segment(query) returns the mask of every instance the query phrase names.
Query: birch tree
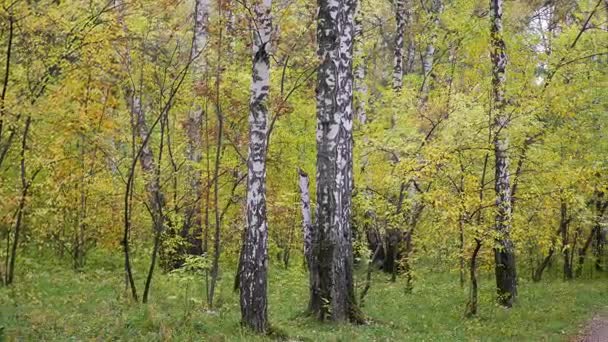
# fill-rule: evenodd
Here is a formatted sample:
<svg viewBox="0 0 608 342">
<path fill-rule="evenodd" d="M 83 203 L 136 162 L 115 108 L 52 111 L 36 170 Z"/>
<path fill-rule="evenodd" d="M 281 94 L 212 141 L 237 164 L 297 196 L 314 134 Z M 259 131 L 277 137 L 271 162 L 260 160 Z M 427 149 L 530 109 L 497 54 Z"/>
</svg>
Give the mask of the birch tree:
<svg viewBox="0 0 608 342">
<path fill-rule="evenodd" d="M 393 90 L 397 92 L 401 90 L 403 83 L 404 65 L 404 38 L 406 26 L 406 0 L 394 0 L 394 7 L 396 23 L 396 29 L 394 47 L 393 81 Z"/>
<path fill-rule="evenodd" d="M 425 51 L 422 63 L 424 78 L 419 101 L 420 106 L 423 107 L 427 104 L 433 76 L 432 72 L 435 59 L 435 54 L 437 38 L 437 32 L 439 25 L 439 16 L 442 10 L 442 4 L 441 0 L 432 0 L 431 3 L 430 13 L 431 35 Z"/>
<path fill-rule="evenodd" d="M 352 189 L 352 130 L 353 108 L 353 74 L 352 69 L 354 26 L 354 16 L 356 4 L 355 0 L 318 0 L 317 40 L 320 63 L 317 73 L 317 201 L 316 223 L 313 234 L 313 254 L 311 272 L 311 297 L 309 308 L 320 320 L 329 319 L 335 321 L 361 321 L 354 294 L 353 271 L 352 236 L 350 224 L 350 209 Z"/>
<path fill-rule="evenodd" d="M 271 11 L 271 0 L 261 0 L 253 5 L 253 33 L 252 74 L 251 93 L 249 105 L 249 143 L 246 211 L 246 232 L 241 253 L 240 288 L 240 299 L 242 324 L 257 332 L 265 332 L 268 328 L 267 305 L 267 277 L 268 255 L 267 248 L 268 232 L 266 212 L 266 159 L 268 127 L 268 101 L 270 82 L 270 54 L 272 30 Z"/>
<path fill-rule="evenodd" d="M 507 61 L 506 46 L 503 37 L 503 0 L 490 0 L 491 22 L 491 49 L 492 71 L 492 100 L 491 109 L 493 117 L 493 140 L 495 159 L 495 181 L 496 205 L 495 228 L 497 235 L 494 251 L 495 259 L 495 269 L 497 289 L 500 304 L 506 307 L 512 307 L 517 295 L 516 270 L 514 246 L 510 237 L 512 208 L 508 149 L 509 144 L 506 132 L 509 122 L 508 114 L 506 112 L 506 101 L 505 94 Z"/>
<path fill-rule="evenodd" d="M 202 169 L 200 165 L 202 161 L 202 133 L 204 118 L 206 114 L 199 98 L 190 112 L 185 126 L 187 138 L 186 156 L 188 161 L 186 172 L 189 184 L 187 202 L 184 213 L 184 221 L 181 236 L 188 239 L 189 246 L 189 254 L 200 255 L 204 252 L 202 241 L 202 199 L 203 195 L 202 182 Z M 195 93 L 202 87 L 205 81 L 206 67 L 206 60 L 202 54 L 208 42 L 208 32 L 210 5 L 209 0 L 196 0 L 194 14 L 194 25 L 192 47 L 190 57 L 192 61 L 193 86 Z"/>
</svg>

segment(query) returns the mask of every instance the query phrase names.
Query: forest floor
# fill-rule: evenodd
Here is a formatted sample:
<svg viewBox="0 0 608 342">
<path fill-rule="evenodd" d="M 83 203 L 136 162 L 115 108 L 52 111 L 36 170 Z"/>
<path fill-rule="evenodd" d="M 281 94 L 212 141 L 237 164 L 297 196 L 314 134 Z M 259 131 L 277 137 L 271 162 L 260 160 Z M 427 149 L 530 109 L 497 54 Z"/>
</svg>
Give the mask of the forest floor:
<svg viewBox="0 0 608 342">
<path fill-rule="evenodd" d="M 125 294 L 121 255 L 95 252 L 89 256 L 86 268 L 80 272 L 71 271 L 68 261 L 60 262 L 51 257 L 22 255 L 18 260 L 18 271 L 15 284 L 8 288 L 0 288 L 0 341 L 73 340 L 184 341 L 264 341 L 278 339 L 295 341 L 570 341 L 582 331 L 590 337 L 606 333 L 606 325 L 600 320 L 591 320 L 595 313 L 608 312 L 608 276 L 588 273 L 585 278 L 566 283 L 560 279 L 558 265 L 548 272 L 541 283 L 533 283 L 520 277 L 519 298 L 515 307 L 509 310 L 501 308 L 494 303 L 493 278 L 489 269 L 483 270 L 481 277 L 479 315 L 471 320 L 463 317 L 468 291 L 467 285 L 460 287 L 457 272 L 446 272 L 442 262 L 417 264 L 414 292 L 406 295 L 401 278 L 392 284 L 387 275 L 375 273 L 363 310 L 370 322 L 363 326 L 322 324 L 303 314 L 308 298 L 307 277 L 300 261 L 295 259 L 288 269 L 272 263 L 269 282 L 269 314 L 275 335 L 270 337 L 255 336 L 240 328 L 238 294 L 232 291 L 234 265 L 223 264 L 223 271 L 218 287 L 213 311 L 205 307 L 202 276 L 195 275 L 157 273 L 154 280 L 149 304 L 134 303 Z M 147 257 L 135 257 L 136 282 L 141 295 Z M 362 266 L 356 278 L 364 279 Z M 365 284 L 357 283 L 359 292 Z M 519 274 L 529 274 L 523 268 Z M 583 329 L 590 322 L 588 331 Z"/>
</svg>

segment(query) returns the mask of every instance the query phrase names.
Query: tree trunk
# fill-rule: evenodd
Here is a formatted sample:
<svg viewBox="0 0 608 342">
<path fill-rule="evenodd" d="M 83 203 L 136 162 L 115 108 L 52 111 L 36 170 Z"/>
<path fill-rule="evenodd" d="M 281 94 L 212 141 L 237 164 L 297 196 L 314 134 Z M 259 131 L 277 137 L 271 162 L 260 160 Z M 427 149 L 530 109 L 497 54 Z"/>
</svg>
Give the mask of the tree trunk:
<svg viewBox="0 0 608 342">
<path fill-rule="evenodd" d="M 569 238 L 569 221 L 567 209 L 567 205 L 563 199 L 562 199 L 560 207 L 560 231 L 562 239 L 562 251 L 564 262 L 564 279 L 569 280 L 573 279 L 573 270 L 571 262 L 571 257 L 570 255 L 573 251 L 573 247 L 570 243 Z"/>
<path fill-rule="evenodd" d="M 266 146 L 268 130 L 267 124 L 268 116 L 268 98 L 270 83 L 270 55 L 272 27 L 271 16 L 271 0 L 259 0 L 253 7 L 254 16 L 253 47 L 253 61 L 249 121 L 249 146 L 247 192 L 246 235 L 242 250 L 242 261 L 240 275 L 240 300 L 242 324 L 247 327 L 259 333 L 267 332 L 268 327 L 267 304 L 267 274 L 268 254 L 267 247 L 268 231 L 266 213 Z"/>
<path fill-rule="evenodd" d="M 587 252 L 593 241 L 597 233 L 596 232 L 601 228 L 598 222 L 592 229 L 588 237 L 582 247 L 578 249 L 578 263 L 576 271 L 576 276 L 579 277 L 582 275 L 582 272 Z"/>
<path fill-rule="evenodd" d="M 431 0 L 430 19 L 431 17 L 431 36 L 426 48 L 422 63 L 424 77 L 419 102 L 419 107 L 425 107 L 428 101 L 429 94 L 434 76 L 433 71 L 437 38 L 437 31 L 439 27 L 439 16 L 442 10 L 442 4 L 441 0 Z"/>
<path fill-rule="evenodd" d="M 414 25 L 414 11 L 413 0 L 406 0 L 406 8 L 405 12 L 407 27 L 406 29 L 407 33 L 407 52 L 405 58 L 404 70 L 404 74 L 413 73 L 416 59 L 416 51 Z"/>
<path fill-rule="evenodd" d="M 146 178 L 147 203 L 153 220 L 154 243 L 151 258 L 151 263 L 146 281 L 142 302 L 147 302 L 154 268 L 156 260 L 156 255 L 160 246 L 160 238 L 165 226 L 165 218 L 163 213 L 165 204 L 165 197 L 161 189 L 160 180 L 160 168 L 154 159 L 154 155 L 149 143 L 151 132 L 146 122 L 146 115 L 142 101 L 142 89 L 136 89 L 134 84 L 126 88 L 127 99 L 126 98 L 131 117 L 132 123 L 135 130 L 135 135 L 138 135 L 141 141 L 141 145 L 134 157 L 138 159 Z M 125 18 L 126 4 L 121 0 L 115 0 L 118 11 L 118 21 L 122 28 L 125 34 L 128 34 L 128 28 Z M 130 226 L 130 217 L 125 219 L 125 237 L 123 241 L 125 245 L 125 258 L 126 268 L 130 269 L 127 247 L 128 241 L 127 242 Z M 125 59 L 127 73 L 134 69 L 130 53 L 130 46 L 126 45 Z M 126 197 L 133 195 L 133 173 L 130 176 L 130 185 L 127 184 L 128 189 Z M 163 121 L 163 116 L 167 116 L 168 107 L 167 105 L 154 124 Z M 130 206 L 127 200 L 125 206 Z M 135 292 L 133 287 L 133 295 L 135 298 Z M 129 281 L 133 284 L 132 277 Z M 125 208 L 126 212 L 131 210 Z M 165 124 L 161 122 L 161 127 Z M 165 134 L 161 134 L 161 139 L 164 135 Z M 131 276 L 128 270 L 129 278 Z"/>
<path fill-rule="evenodd" d="M 477 267 L 477 257 L 482 245 L 481 240 L 475 239 L 476 244 L 471 258 L 470 269 L 470 289 L 469 300 L 465 314 L 466 317 L 471 317 L 476 315 L 478 311 L 478 290 Z"/>
<path fill-rule="evenodd" d="M 320 320 L 347 321 L 362 322 L 354 292 L 353 271 L 352 236 L 350 224 L 350 198 L 352 190 L 352 150 L 353 84 L 352 61 L 355 0 L 318 0 L 319 8 L 317 33 L 318 53 L 321 62 L 318 69 L 317 86 L 317 202 L 316 225 L 313 235 L 313 259 L 310 309 Z"/>
<path fill-rule="evenodd" d="M 516 268 L 514 247 L 510 237 L 511 221 L 511 193 L 509 171 L 508 141 L 505 132 L 508 125 L 508 117 L 506 111 L 505 87 L 506 83 L 506 71 L 507 61 L 506 48 L 502 33 L 503 0 L 490 0 L 492 26 L 491 24 L 491 57 L 493 65 L 492 72 L 492 112 L 494 116 L 493 130 L 494 134 L 496 206 L 495 228 L 498 234 L 496 245 L 494 249 L 497 290 L 500 304 L 506 307 L 512 307 L 517 295 Z"/>
<path fill-rule="evenodd" d="M 312 226 L 313 228 L 310 203 L 309 186 L 309 176 L 302 170 L 298 168 L 299 178 L 299 185 L 301 196 L 301 210 L 303 221 L 303 240 L 304 244 L 303 247 L 304 255 L 306 262 L 308 268 L 310 269 L 311 262 L 312 242 Z"/>
<path fill-rule="evenodd" d="M 213 180 L 214 196 L 213 201 L 215 221 L 213 246 L 214 244 L 214 250 L 210 278 L 207 295 L 207 302 L 209 307 L 213 307 L 213 303 L 219 272 L 219 260 L 221 253 L 221 230 L 222 218 L 220 212 L 219 202 L 220 176 L 220 166 L 222 158 L 224 131 L 224 117 L 222 111 L 220 99 L 220 90 L 222 71 L 223 41 L 223 29 L 220 22 L 219 34 L 217 48 L 216 72 L 215 83 L 215 109 L 217 122 L 216 135 L 217 143 L 216 148 Z M 218 15 L 220 19 L 223 17 L 222 6 L 218 6 Z"/>
<path fill-rule="evenodd" d="M 465 239 L 464 230 L 465 220 L 464 213 L 460 213 L 459 216 L 459 263 L 460 283 L 461 289 L 465 284 Z"/>
<path fill-rule="evenodd" d="M 402 88 L 403 83 L 404 65 L 404 38 L 406 26 L 406 5 L 405 0 L 394 0 L 394 7 L 396 23 L 396 29 L 394 45 L 393 81 L 393 90 L 398 93 Z"/>
<path fill-rule="evenodd" d="M 186 156 L 188 162 L 185 169 L 189 185 L 186 200 L 187 204 L 184 209 L 184 222 L 181 235 L 188 243 L 188 253 L 192 255 L 200 255 L 204 253 L 202 238 L 202 212 L 203 194 L 202 179 L 203 175 L 201 166 L 203 145 L 202 140 L 203 121 L 206 114 L 200 100 L 194 103 L 194 107 L 190 112 L 185 127 L 187 137 Z M 190 58 L 192 61 L 194 93 L 198 95 L 205 82 L 206 66 L 206 59 L 202 54 L 208 42 L 208 23 L 210 7 L 209 0 L 196 0 L 194 14 L 194 25 L 193 40 Z"/>
<path fill-rule="evenodd" d="M 13 242 L 11 246 L 10 261 L 8 265 L 5 285 L 10 285 L 13 283 L 15 270 L 15 266 L 19 241 L 24 215 L 28 192 L 30 184 L 27 179 L 26 159 L 27 141 L 31 123 L 31 116 L 28 116 L 26 120 L 22 140 L 20 156 L 20 168 L 21 192 L 17 214 L 14 233 Z"/>
<path fill-rule="evenodd" d="M 366 64 L 367 58 L 363 44 L 363 36 L 364 30 L 363 23 L 362 2 L 360 1 L 357 5 L 357 9 L 355 19 L 355 43 L 354 47 L 355 69 L 354 73 L 355 81 L 355 88 L 357 101 L 356 112 L 357 119 L 361 125 L 365 125 L 367 121 L 366 104 L 367 104 L 368 88 L 365 81 L 367 66 Z"/>
</svg>

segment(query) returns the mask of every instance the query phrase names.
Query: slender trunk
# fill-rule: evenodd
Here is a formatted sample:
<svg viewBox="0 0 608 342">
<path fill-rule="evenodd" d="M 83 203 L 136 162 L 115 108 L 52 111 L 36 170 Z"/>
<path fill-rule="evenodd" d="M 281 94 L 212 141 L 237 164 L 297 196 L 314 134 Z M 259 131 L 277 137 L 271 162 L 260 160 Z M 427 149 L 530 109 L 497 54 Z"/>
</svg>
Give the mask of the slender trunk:
<svg viewBox="0 0 608 342">
<path fill-rule="evenodd" d="M 20 169 L 21 189 L 21 193 L 15 226 L 13 242 L 11 247 L 10 262 L 7 271 L 7 280 L 5 284 L 8 285 L 13 284 L 17 251 L 21 231 L 25 208 L 30 183 L 27 179 L 26 160 L 27 140 L 32 118 L 29 115 L 26 120 L 22 140 L 20 158 Z"/>
<path fill-rule="evenodd" d="M 576 276 L 579 277 L 581 276 L 587 252 L 593 241 L 596 236 L 597 232 L 601 230 L 601 227 L 598 222 L 592 229 L 588 237 L 582 247 L 578 249 L 578 263 L 576 271 Z"/>
<path fill-rule="evenodd" d="M 460 285 L 462 289 L 465 283 L 465 257 L 464 253 L 465 253 L 464 219 L 464 215 L 462 212 L 459 216 L 459 261 L 460 281 Z"/>
<path fill-rule="evenodd" d="M 437 33 L 439 26 L 439 17 L 443 6 L 441 0 L 431 0 L 430 18 L 431 22 L 431 35 L 425 51 L 422 63 L 424 80 L 420 92 L 419 107 L 423 108 L 426 106 L 434 77 L 433 69 L 435 61 L 435 54 L 437 39 Z"/>
<path fill-rule="evenodd" d="M 473 253 L 471 257 L 470 268 L 470 289 L 469 300 L 465 314 L 466 317 L 471 317 L 477 315 L 478 311 L 478 289 L 477 266 L 477 258 L 482 245 L 482 241 L 476 238 L 475 240 L 476 244 Z"/>
<path fill-rule="evenodd" d="M 532 278 L 533 282 L 539 282 L 542 278 L 543 273 L 547 266 L 549 266 L 556 249 L 555 247 L 556 243 L 557 236 L 560 235 L 562 227 L 560 221 L 560 225 L 554 235 L 551 242 L 551 246 L 548 254 L 543 260 L 539 266 L 533 271 Z"/>
<path fill-rule="evenodd" d="M 267 278 L 268 256 L 267 246 L 268 234 L 268 227 L 266 213 L 266 159 L 268 127 L 268 100 L 270 84 L 270 57 L 272 33 L 271 8 L 271 0 L 260 0 L 253 5 L 254 19 L 252 65 L 252 80 L 250 93 L 248 175 L 247 179 L 246 232 L 241 253 L 240 288 L 241 324 L 259 333 L 265 333 L 269 327 L 267 311 Z"/>
<path fill-rule="evenodd" d="M 560 208 L 560 230 L 562 241 L 562 251 L 564 262 L 564 279 L 569 280 L 573 279 L 573 273 L 570 254 L 572 253 L 574 246 L 570 245 L 569 236 L 569 220 L 568 216 L 567 205 L 562 198 Z"/>
<path fill-rule="evenodd" d="M 364 304 L 364 300 L 368 292 L 371 287 L 371 279 L 373 268 L 374 260 L 380 251 L 382 246 L 381 244 L 378 244 L 375 249 L 368 262 L 368 266 L 366 274 L 366 281 L 365 286 L 362 292 L 361 291 L 359 302 L 362 308 Z"/>
<path fill-rule="evenodd" d="M 206 161 L 205 172 L 206 176 L 205 199 L 205 206 L 203 240 L 203 250 L 208 255 L 209 247 L 210 218 L 211 196 L 211 161 L 212 157 L 211 152 L 209 128 L 209 111 L 205 107 L 205 135 Z M 208 304 L 210 300 L 210 287 L 209 270 L 205 268 L 205 294 Z M 206 107 L 208 103 L 206 100 Z"/>
<path fill-rule="evenodd" d="M 132 299 L 138 302 L 138 297 L 130 261 L 130 247 L 129 240 L 132 223 L 132 212 L 133 192 L 133 188 L 135 169 L 137 162 L 135 147 L 135 138 L 134 125 L 132 125 L 133 131 L 132 139 L 133 157 L 126 184 L 126 187 L 124 197 L 124 225 L 123 236 L 121 242 L 123 249 L 125 261 L 125 286 L 130 287 Z"/>
<path fill-rule="evenodd" d="M 215 159 L 213 183 L 214 181 L 214 196 L 213 200 L 215 221 L 214 242 L 214 251 L 211 270 L 209 288 L 207 299 L 209 307 L 213 307 L 213 302 L 219 269 L 219 260 L 221 253 L 220 246 L 221 248 L 221 216 L 219 204 L 219 186 L 220 166 L 223 148 L 222 144 L 223 140 L 224 119 L 220 102 L 220 90 L 222 66 L 221 62 L 222 58 L 222 49 L 223 29 L 221 19 L 223 15 L 221 5 L 218 9 L 220 21 L 219 30 L 216 73 L 215 88 L 216 91 L 215 108 L 217 123 L 217 142 Z"/>
<path fill-rule="evenodd" d="M 164 229 L 164 220 L 163 209 L 165 204 L 164 195 L 161 190 L 160 183 L 160 162 L 155 169 L 154 155 L 149 145 L 149 141 L 151 133 L 147 126 L 145 113 L 142 102 L 142 78 L 138 89 L 132 85 L 126 89 L 127 99 L 133 127 L 136 136 L 138 135 L 142 142 L 138 151 L 135 155 L 127 184 L 127 190 L 125 196 L 125 228 L 122 241 L 125 254 L 125 265 L 128 280 L 131 286 L 133 298 L 137 300 L 130 264 L 128 250 L 128 237 L 131 227 L 131 213 L 129 208 L 131 204 L 129 198 L 133 195 L 134 167 L 138 158 L 142 169 L 147 176 L 146 185 L 148 206 L 151 212 L 153 222 L 154 242 L 151 264 L 146 281 L 143 302 L 147 302 L 152 274 L 158 250 L 160 235 Z M 118 21 L 126 35 L 128 33 L 128 28 L 125 18 L 125 4 L 120 0 L 115 0 L 118 8 Z M 129 45 L 126 45 L 126 70 L 130 72 L 133 68 Z M 155 123 L 167 116 L 168 104 Z M 163 133 L 160 138 L 165 138 Z"/>
<path fill-rule="evenodd" d="M 367 105 L 368 88 L 365 81 L 367 66 L 367 56 L 365 55 L 365 51 L 363 43 L 364 39 L 363 40 L 364 29 L 363 24 L 362 1 L 359 1 L 355 17 L 355 35 L 354 50 L 355 68 L 354 72 L 355 82 L 355 89 L 357 101 L 356 112 L 356 116 L 360 123 L 360 124 L 365 125 L 367 121 L 366 105 Z"/>
<path fill-rule="evenodd" d="M 310 269 L 312 254 L 312 230 L 313 226 L 312 219 L 310 203 L 309 186 L 309 176 L 302 170 L 298 168 L 299 178 L 299 185 L 301 197 L 301 210 L 303 221 L 303 247 L 304 255 L 306 262 L 308 268 Z"/>
<path fill-rule="evenodd" d="M 394 45 L 393 81 L 393 90 L 398 93 L 402 88 L 403 83 L 404 65 L 404 38 L 406 26 L 406 0 L 394 0 L 394 7 L 396 23 L 396 29 Z"/>
<path fill-rule="evenodd" d="M 602 259 L 604 252 L 604 242 L 605 238 L 603 233 L 601 229 L 597 229 L 599 230 L 596 230 L 595 241 L 595 247 L 594 251 L 595 257 L 595 269 L 598 271 L 603 271 L 604 269 L 602 261 Z"/>
<path fill-rule="evenodd" d="M 168 124 L 168 106 L 161 115 L 161 128 L 160 134 L 161 138 L 160 142 L 158 163 L 154 171 L 153 187 L 151 191 L 149 186 L 149 193 L 154 194 L 154 198 L 150 201 L 153 206 L 154 238 L 154 242 L 148 274 L 146 279 L 142 301 L 143 303 L 147 303 L 158 252 L 161 245 L 161 238 L 162 234 L 165 230 L 165 223 L 166 219 L 163 212 L 164 206 L 164 199 L 163 194 L 160 189 L 160 185 L 161 167 L 164 145 L 165 129 Z M 144 143 L 144 150 L 145 152 L 147 144 Z M 151 132 L 147 132 L 146 139 Z"/>
<path fill-rule="evenodd" d="M 407 27 L 406 29 L 407 33 L 407 52 L 405 58 L 404 70 L 404 74 L 412 73 L 414 71 L 414 67 L 416 58 L 416 51 L 414 25 L 414 9 L 413 0 L 406 0 L 406 8 L 405 12 Z"/>
<path fill-rule="evenodd" d="M 502 19 L 503 15 L 503 0 L 490 0 L 492 26 L 491 24 L 491 57 L 493 65 L 492 74 L 492 94 L 493 98 L 492 111 L 494 118 L 493 128 L 494 134 L 495 170 L 496 211 L 495 228 L 498 235 L 496 239 L 497 245 L 494 249 L 495 261 L 495 269 L 498 298 L 500 304 L 505 307 L 511 307 L 516 299 L 517 293 L 517 282 L 514 246 L 510 237 L 512 207 L 511 206 L 511 194 L 509 170 L 508 141 L 505 131 L 508 125 L 508 117 L 506 111 L 506 102 L 505 95 L 507 56 L 505 43 L 503 39 Z"/>
<path fill-rule="evenodd" d="M 82 136 L 80 142 L 80 158 L 82 173 L 79 186 L 79 199 L 78 228 L 76 242 L 74 249 L 74 268 L 78 270 L 84 267 L 85 232 L 86 222 L 86 203 L 85 174 L 85 157 L 84 136 Z"/>
<path fill-rule="evenodd" d="M 548 255 L 546 256 L 538 267 L 533 273 L 533 280 L 534 282 L 538 282 L 543 279 L 542 278 L 543 273 L 546 268 L 549 264 L 554 254 L 555 250 L 556 249 L 552 246 L 549 251 Z"/>
<path fill-rule="evenodd" d="M 2 90 L 0 97 L 0 151 L 4 151 L 0 155 L 0 166 L 1 166 L 5 156 L 4 149 L 8 150 L 10 141 L 11 140 L 7 141 L 6 146 L 3 146 L 3 135 L 5 108 L 5 103 L 6 95 L 8 88 L 9 79 L 10 73 L 10 68 L 14 31 L 14 18 L 12 14 L 10 14 L 8 19 L 9 23 L 8 32 L 8 39 L 6 53 L 6 60 Z"/>
<path fill-rule="evenodd" d="M 203 248 L 202 233 L 203 235 L 202 223 L 203 201 L 202 170 L 200 166 L 202 159 L 202 137 L 203 121 L 206 114 L 200 101 L 195 101 L 192 109 L 189 113 L 188 120 L 185 127 L 187 137 L 186 152 L 187 163 L 185 172 L 187 176 L 189 187 L 186 200 L 188 204 L 184 209 L 184 223 L 182 228 L 181 235 L 188 243 L 188 254 L 195 255 L 201 255 L 207 250 Z M 208 42 L 208 25 L 210 6 L 209 0 L 195 0 L 193 40 L 190 58 L 193 62 L 192 66 L 193 72 L 193 92 L 198 95 L 205 82 L 206 67 L 206 59 L 202 54 Z"/>
</svg>

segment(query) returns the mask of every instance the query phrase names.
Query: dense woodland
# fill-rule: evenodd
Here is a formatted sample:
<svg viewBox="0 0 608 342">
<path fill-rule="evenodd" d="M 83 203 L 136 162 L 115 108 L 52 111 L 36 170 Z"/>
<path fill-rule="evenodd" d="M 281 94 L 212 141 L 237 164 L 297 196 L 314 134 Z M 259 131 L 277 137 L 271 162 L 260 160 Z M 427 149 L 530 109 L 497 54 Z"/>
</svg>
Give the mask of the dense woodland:
<svg viewBox="0 0 608 342">
<path fill-rule="evenodd" d="M 456 303 L 463 319 L 473 319 L 484 309 L 478 297 L 488 290 L 497 306 L 518 310 L 518 293 L 552 271 L 574 288 L 577 282 L 592 280 L 605 287 L 608 261 L 608 0 L 589 0 L 299 0 L 121 0 L 59 1 L 5 0 L 0 8 L 0 277 L 7 290 L 28 281 L 26 260 L 51 258 L 80 274 L 96 267 L 88 263 L 93 252 L 121 261 L 113 276 L 123 297 L 132 304 L 152 303 L 167 295 L 156 290 L 166 275 L 187 276 L 203 290 L 198 307 L 212 312 L 217 305 L 218 281 L 229 279 L 239 303 L 241 324 L 256 333 L 272 333 L 269 274 L 281 269 L 292 269 L 306 288 L 305 301 L 289 303 L 315 320 L 367 324 L 375 319 L 365 311 L 376 287 L 390 284 L 393 298 L 416 296 L 429 270 L 443 274 L 467 293 Z"/>
</svg>

